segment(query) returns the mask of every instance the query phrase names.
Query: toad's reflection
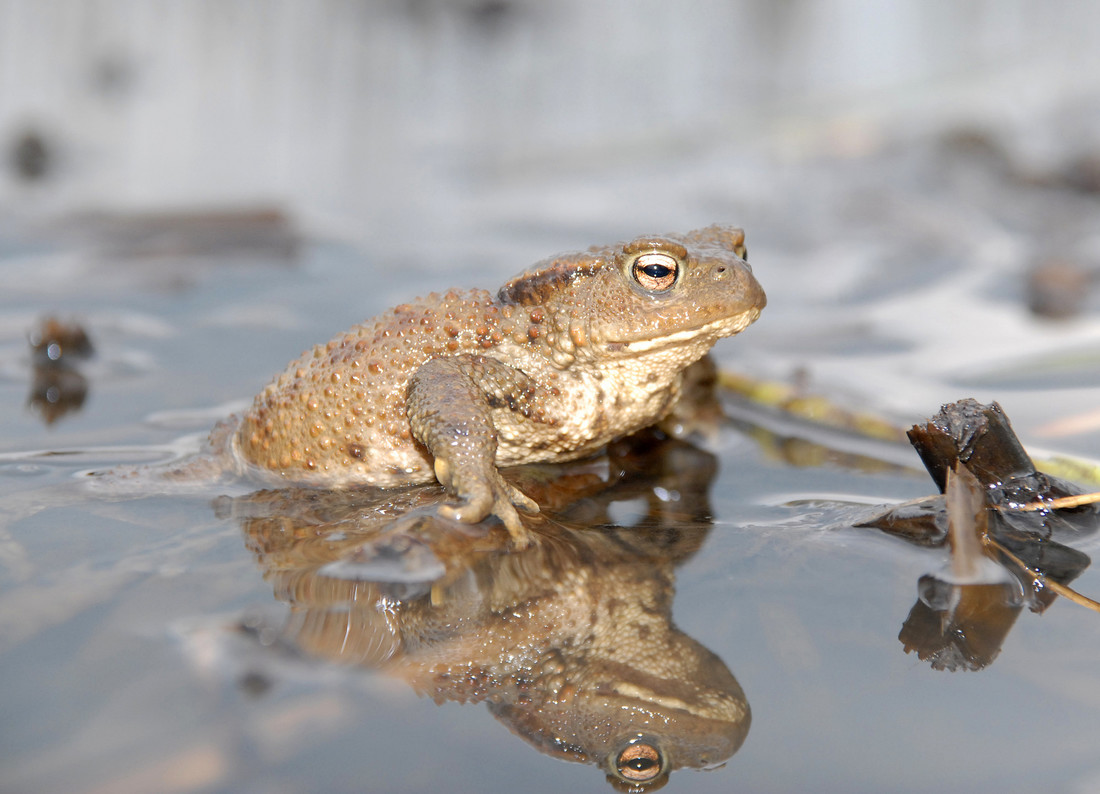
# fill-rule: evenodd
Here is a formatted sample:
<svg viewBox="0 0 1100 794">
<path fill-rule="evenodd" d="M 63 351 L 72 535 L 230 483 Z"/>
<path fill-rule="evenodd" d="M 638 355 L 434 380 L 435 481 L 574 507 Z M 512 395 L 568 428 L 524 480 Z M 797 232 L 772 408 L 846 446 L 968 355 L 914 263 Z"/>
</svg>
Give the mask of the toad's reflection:
<svg viewBox="0 0 1100 794">
<path fill-rule="evenodd" d="M 614 444 L 604 459 L 547 470 L 531 467 L 516 472 L 518 484 L 544 507 L 539 544 L 523 553 L 511 553 L 507 534 L 442 521 L 430 509 L 441 493 L 431 486 L 389 494 L 386 503 L 352 504 L 346 495 L 314 491 L 264 492 L 222 505 L 240 520 L 248 543 L 280 598 L 293 607 L 285 632 L 302 650 L 327 659 L 379 669 L 399 677 L 436 701 L 484 702 L 497 718 L 544 753 L 602 766 L 615 787 L 638 791 L 663 785 L 673 768 L 718 766 L 738 750 L 750 726 L 750 710 L 741 687 L 721 660 L 670 622 L 675 568 L 701 547 L 710 525 L 707 491 L 716 469 L 713 457 L 685 443 L 647 437 Z"/>
</svg>

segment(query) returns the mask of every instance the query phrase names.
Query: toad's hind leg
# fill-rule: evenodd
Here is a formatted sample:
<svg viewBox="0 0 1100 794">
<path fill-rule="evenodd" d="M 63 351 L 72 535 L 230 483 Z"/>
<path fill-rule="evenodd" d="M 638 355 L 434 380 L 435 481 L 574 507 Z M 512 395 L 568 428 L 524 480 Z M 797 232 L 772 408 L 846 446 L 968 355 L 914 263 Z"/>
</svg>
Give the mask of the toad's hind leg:
<svg viewBox="0 0 1100 794">
<path fill-rule="evenodd" d="M 460 499 L 460 504 L 441 507 L 442 514 L 466 523 L 477 523 L 493 513 L 503 522 L 518 547 L 525 547 L 531 543 L 531 535 L 522 522 L 516 508 L 532 514 L 540 511 L 536 503 L 502 478 L 496 466 L 497 434 L 491 416 L 491 409 L 506 406 L 521 413 L 530 404 L 536 385 L 526 374 L 494 359 L 476 355 L 433 358 L 425 363 L 410 380 L 407 393 L 407 414 L 413 434 L 433 454 L 435 472 L 439 482 Z"/>
</svg>

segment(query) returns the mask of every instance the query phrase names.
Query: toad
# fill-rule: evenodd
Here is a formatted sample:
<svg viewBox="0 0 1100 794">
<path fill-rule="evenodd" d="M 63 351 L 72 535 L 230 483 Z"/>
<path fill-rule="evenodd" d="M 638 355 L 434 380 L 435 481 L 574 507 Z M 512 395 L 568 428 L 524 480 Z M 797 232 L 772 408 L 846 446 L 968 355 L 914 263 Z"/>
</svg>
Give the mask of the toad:
<svg viewBox="0 0 1100 794">
<path fill-rule="evenodd" d="M 506 283 L 496 294 L 483 290 L 450 290 L 398 306 L 309 350 L 257 396 L 231 439 L 237 460 L 282 481 L 334 488 L 362 485 L 390 487 L 438 480 L 457 500 L 440 508 L 443 515 L 469 524 L 497 515 L 520 548 L 531 541 L 517 510 L 536 514 L 539 505 L 502 478 L 498 468 L 527 463 L 568 461 L 594 453 L 611 441 L 664 419 L 680 396 L 684 370 L 703 357 L 720 338 L 737 334 L 757 319 L 767 300 L 745 261 L 744 233 L 739 229 L 713 226 L 680 235 L 654 236 L 549 258 Z"/>
</svg>

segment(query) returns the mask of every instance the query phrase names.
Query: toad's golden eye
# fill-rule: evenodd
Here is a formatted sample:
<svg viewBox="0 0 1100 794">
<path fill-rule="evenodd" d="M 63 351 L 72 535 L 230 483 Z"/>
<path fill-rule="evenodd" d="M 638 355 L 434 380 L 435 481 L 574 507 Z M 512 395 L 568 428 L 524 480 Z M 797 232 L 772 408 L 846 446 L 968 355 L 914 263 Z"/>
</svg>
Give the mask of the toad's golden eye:
<svg viewBox="0 0 1100 794">
<path fill-rule="evenodd" d="M 680 271 L 680 262 L 672 255 L 661 252 L 649 252 L 636 255 L 631 264 L 631 274 L 635 281 L 646 291 L 659 293 L 668 291 L 676 284 Z"/>
<path fill-rule="evenodd" d="M 616 770 L 623 779 L 633 782 L 648 782 L 657 777 L 662 771 L 663 764 L 660 752 L 656 747 L 644 741 L 637 741 L 630 744 L 618 754 L 615 764 Z"/>
</svg>

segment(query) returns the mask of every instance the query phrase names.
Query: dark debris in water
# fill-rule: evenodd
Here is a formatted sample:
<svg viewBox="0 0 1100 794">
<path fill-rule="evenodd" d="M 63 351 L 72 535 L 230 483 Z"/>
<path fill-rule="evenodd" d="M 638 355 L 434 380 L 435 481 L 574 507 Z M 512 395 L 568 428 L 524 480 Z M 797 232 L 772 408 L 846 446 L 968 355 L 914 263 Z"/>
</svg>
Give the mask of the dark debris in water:
<svg viewBox="0 0 1100 794">
<path fill-rule="evenodd" d="M 939 670 L 980 670 L 993 661 L 1024 606 L 1040 613 L 1058 597 L 1048 584 L 1067 585 L 1090 565 L 1089 556 L 1056 540 L 1095 531 L 1100 515 L 1091 505 L 1067 510 L 1019 510 L 1023 506 L 1081 493 L 1083 489 L 1038 471 L 1016 436 L 1001 406 L 968 399 L 947 405 L 926 424 L 912 427 L 907 435 L 942 494 L 896 506 L 857 525 L 882 531 L 920 546 L 951 546 L 952 570 L 949 575 L 921 577 L 917 600 L 898 637 L 907 652 L 913 652 Z M 990 560 L 998 564 L 992 577 L 982 565 Z"/>
<path fill-rule="evenodd" d="M 89 382 L 78 366 L 95 352 L 86 329 L 76 321 L 63 321 L 53 316 L 43 319 L 28 335 L 33 373 L 31 392 L 27 403 L 38 412 L 46 425 L 51 425 L 65 415 L 81 409 L 87 397 Z"/>
<path fill-rule="evenodd" d="M 28 335 L 28 342 L 30 346 L 34 365 L 41 367 L 71 367 L 92 355 L 94 350 L 88 334 L 82 325 L 75 321 L 63 321 L 53 316 L 43 319 Z"/>
</svg>

